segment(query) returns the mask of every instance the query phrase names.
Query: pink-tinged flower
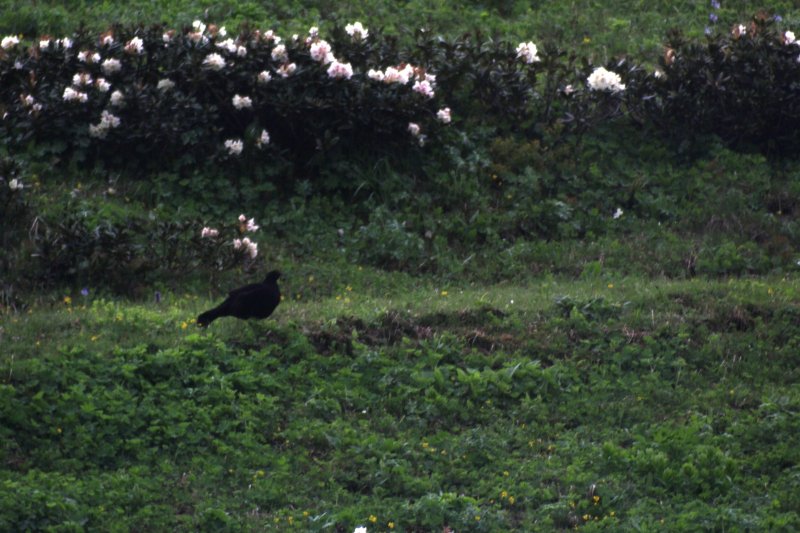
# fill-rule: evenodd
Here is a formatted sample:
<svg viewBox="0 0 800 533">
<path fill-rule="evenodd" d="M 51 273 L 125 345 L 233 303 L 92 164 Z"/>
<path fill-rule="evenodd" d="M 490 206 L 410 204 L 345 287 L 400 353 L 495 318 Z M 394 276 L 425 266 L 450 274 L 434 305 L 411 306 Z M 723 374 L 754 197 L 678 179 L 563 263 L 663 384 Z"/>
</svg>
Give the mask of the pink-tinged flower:
<svg viewBox="0 0 800 533">
<path fill-rule="evenodd" d="M 242 224 L 244 224 L 246 222 L 247 218 L 244 214 L 240 214 L 238 218 L 238 221 Z"/>
<path fill-rule="evenodd" d="M 175 83 L 171 80 L 167 78 L 159 80 L 157 85 L 157 89 L 163 92 L 167 92 L 175 87 Z"/>
<path fill-rule="evenodd" d="M 78 87 L 87 86 L 92 84 L 92 78 L 90 74 L 86 73 L 76 73 L 73 77 L 72 82 L 74 86 Z"/>
<path fill-rule="evenodd" d="M 288 61 L 288 53 L 285 45 L 279 44 L 273 48 L 272 53 L 271 51 L 271 56 L 274 61 L 279 61 L 283 62 Z"/>
<path fill-rule="evenodd" d="M 425 80 L 426 81 L 418 81 L 414 83 L 412 90 L 428 98 L 433 98 L 435 94 L 434 90 L 429 81 Z"/>
<path fill-rule="evenodd" d="M 368 36 L 369 32 L 360 22 L 356 21 L 357 22 L 351 24 L 347 24 L 345 27 L 347 34 L 351 36 L 354 40 L 361 41 L 365 40 Z"/>
<path fill-rule="evenodd" d="M 110 101 L 111 105 L 116 107 L 120 107 L 124 106 L 124 102 L 125 98 L 123 93 L 119 90 L 115 90 L 110 97 Z"/>
<path fill-rule="evenodd" d="M 64 49 L 67 50 L 71 49 L 73 45 L 73 41 L 70 37 L 65 37 L 57 41 L 57 44 Z"/>
<path fill-rule="evenodd" d="M 95 86 L 99 92 L 104 93 L 108 92 L 112 85 L 103 78 L 97 78 L 95 81 Z"/>
<path fill-rule="evenodd" d="M 794 32 L 787 30 L 784 34 L 784 42 L 786 45 L 795 44 L 799 44 L 796 39 Z"/>
<path fill-rule="evenodd" d="M 120 61 L 114 58 L 110 58 L 103 61 L 101 66 L 103 71 L 106 75 L 110 75 L 120 71 L 122 67 L 122 65 Z"/>
<path fill-rule="evenodd" d="M 245 250 L 245 252 L 249 255 L 251 259 L 255 259 L 258 253 L 258 247 L 257 243 L 250 241 L 249 237 L 244 237 L 241 241 L 241 245 Z"/>
<path fill-rule="evenodd" d="M 319 28 L 315 26 L 313 26 L 309 28 L 309 39 L 314 40 L 312 39 L 317 39 L 319 34 Z"/>
<path fill-rule="evenodd" d="M 201 238 L 214 238 L 218 236 L 220 232 L 216 229 L 208 227 L 204 227 L 201 232 Z"/>
<path fill-rule="evenodd" d="M 229 139 L 224 142 L 224 146 L 228 152 L 229 155 L 238 156 L 242 153 L 244 145 L 242 139 Z"/>
<path fill-rule="evenodd" d="M 144 44 L 143 40 L 139 37 L 135 37 L 128 41 L 125 46 L 124 49 L 126 53 L 139 55 L 144 53 Z"/>
<path fill-rule="evenodd" d="M 247 220 L 246 225 L 246 231 L 250 232 L 254 232 L 258 230 L 260 226 L 256 225 L 255 222 L 254 218 L 251 218 Z"/>
<path fill-rule="evenodd" d="M 220 55 L 216 53 L 212 53 L 207 56 L 203 61 L 203 65 L 213 70 L 219 71 L 226 66 L 225 59 Z"/>
<path fill-rule="evenodd" d="M 381 70 L 370 69 L 367 74 L 368 78 L 378 81 L 384 81 L 384 74 Z"/>
<path fill-rule="evenodd" d="M 574 87 L 570 84 L 566 85 L 563 90 L 564 94 L 568 96 L 574 93 L 575 91 Z"/>
<path fill-rule="evenodd" d="M 331 64 L 327 71 L 328 77 L 336 79 L 349 79 L 353 76 L 353 71 L 352 67 L 350 63 L 342 63 L 338 61 L 334 60 Z"/>
<path fill-rule="evenodd" d="M 233 245 L 234 249 L 238 250 L 242 248 L 242 240 L 240 239 L 234 239 L 233 241 Z"/>
<path fill-rule="evenodd" d="M 18 37 L 14 36 L 5 36 L 0 43 L 1 48 L 7 50 L 16 46 L 20 41 Z"/>
<path fill-rule="evenodd" d="M 437 111 L 437 119 L 444 124 L 449 124 L 451 121 L 451 111 L 449 107 L 447 107 Z"/>
<path fill-rule="evenodd" d="M 384 73 L 383 81 L 386 83 L 394 83 L 407 84 L 410 80 L 411 75 L 414 72 L 410 72 L 407 68 L 401 70 L 394 67 L 387 67 Z"/>
<path fill-rule="evenodd" d="M 738 24 L 733 27 L 732 32 L 731 32 L 734 38 L 738 38 L 746 35 L 747 33 L 747 27 L 741 24 Z"/>
<path fill-rule="evenodd" d="M 174 30 L 170 30 L 168 31 L 163 33 L 162 36 L 162 40 L 166 47 L 167 46 L 171 43 L 174 37 Z"/>
<path fill-rule="evenodd" d="M 24 188 L 24 184 L 19 180 L 15 178 L 9 181 L 9 187 L 12 191 L 21 190 Z"/>
<path fill-rule="evenodd" d="M 421 130 L 420 126 L 416 123 L 410 122 L 408 125 L 408 131 L 414 136 L 419 136 Z"/>
<path fill-rule="evenodd" d="M 88 101 L 88 97 L 85 93 L 76 90 L 71 87 L 67 87 L 64 91 L 63 96 L 64 101 L 73 102 L 77 102 L 84 103 Z"/>
<path fill-rule="evenodd" d="M 99 124 L 89 126 L 89 132 L 92 137 L 105 138 L 109 130 L 119 127 L 121 120 L 116 116 L 112 114 L 109 111 L 105 110 L 101 113 L 101 120 Z"/>
<path fill-rule="evenodd" d="M 115 41 L 112 34 L 108 33 L 101 36 L 101 45 L 108 46 L 109 46 L 113 45 Z"/>
<path fill-rule="evenodd" d="M 234 107 L 238 110 L 240 110 L 248 108 L 252 108 L 252 99 L 247 96 L 241 96 L 237 94 L 232 99 L 232 103 Z"/>
<path fill-rule="evenodd" d="M 236 55 L 239 57 L 245 57 L 247 54 L 247 48 L 242 45 L 238 45 L 236 51 Z"/>
<path fill-rule="evenodd" d="M 525 42 L 519 44 L 516 50 L 517 54 L 516 57 L 522 59 L 525 63 L 530 64 L 541 61 L 538 55 L 538 51 L 537 46 L 532 42 L 523 43 Z"/>
<path fill-rule="evenodd" d="M 278 68 L 278 73 L 281 77 L 285 78 L 293 74 L 297 68 L 295 63 L 286 63 Z"/>
<path fill-rule="evenodd" d="M 275 42 L 273 43 L 278 44 L 282 41 L 281 37 L 277 36 L 273 30 L 269 30 L 265 32 L 264 33 L 262 37 L 265 42 Z"/>
<path fill-rule="evenodd" d="M 206 26 L 202 21 L 198 20 L 194 20 L 192 24 L 193 29 L 197 32 L 201 33 L 205 32 L 206 28 Z"/>
<path fill-rule="evenodd" d="M 35 98 L 31 95 L 21 95 L 20 97 L 24 106 L 29 107 L 33 106 L 36 102 Z"/>
<path fill-rule="evenodd" d="M 265 146 L 270 143 L 270 137 L 267 131 L 268 130 L 263 129 L 261 133 L 257 139 L 256 140 L 256 144 L 259 149 L 264 147 Z"/>
<path fill-rule="evenodd" d="M 271 72 L 265 71 L 260 72 L 257 79 L 260 84 L 265 84 L 271 81 L 272 77 L 270 73 Z"/>
<path fill-rule="evenodd" d="M 330 44 L 327 41 L 319 40 L 311 44 L 310 51 L 311 58 L 316 61 L 324 64 L 328 64 L 334 60 L 332 53 Z"/>
<path fill-rule="evenodd" d="M 51 40 L 49 39 L 43 39 L 39 41 L 39 48 L 42 49 L 46 49 L 50 46 Z"/>
</svg>

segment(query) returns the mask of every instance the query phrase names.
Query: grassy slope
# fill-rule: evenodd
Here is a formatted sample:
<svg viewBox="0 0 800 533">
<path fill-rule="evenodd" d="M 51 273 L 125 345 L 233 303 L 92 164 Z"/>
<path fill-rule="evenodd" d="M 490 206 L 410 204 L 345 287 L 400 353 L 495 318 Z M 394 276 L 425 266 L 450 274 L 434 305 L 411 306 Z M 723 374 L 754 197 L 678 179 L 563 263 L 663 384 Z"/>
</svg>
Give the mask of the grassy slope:
<svg viewBox="0 0 800 533">
<path fill-rule="evenodd" d="M 224 320 L 206 332 L 197 332 L 190 319 L 210 301 L 167 295 L 160 305 L 102 301 L 40 304 L 32 313 L 1 318 L 4 479 L 0 496 L 0 527 L 43 526 L 71 521 L 88 527 L 155 530 L 326 530 L 368 524 L 371 530 L 426 531 L 449 525 L 457 530 L 496 531 L 581 527 L 611 530 L 655 527 L 663 520 L 677 530 L 763 528 L 784 522 L 800 526 L 800 493 L 796 474 L 799 397 L 795 386 L 800 284 L 794 279 L 674 282 L 632 278 L 598 281 L 533 281 L 525 286 L 439 287 L 403 276 L 353 270 L 351 284 L 320 300 L 283 302 L 274 321 L 253 325 Z M 294 279 L 294 288 L 318 282 Z"/>
</svg>

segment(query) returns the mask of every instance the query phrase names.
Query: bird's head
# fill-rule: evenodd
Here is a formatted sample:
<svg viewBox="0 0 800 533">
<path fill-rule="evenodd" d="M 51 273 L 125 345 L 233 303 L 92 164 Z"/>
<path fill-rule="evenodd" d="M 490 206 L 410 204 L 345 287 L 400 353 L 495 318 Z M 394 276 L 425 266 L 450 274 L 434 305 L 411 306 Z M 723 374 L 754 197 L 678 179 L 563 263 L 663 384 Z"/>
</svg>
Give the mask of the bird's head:
<svg viewBox="0 0 800 533">
<path fill-rule="evenodd" d="M 273 270 L 268 273 L 264 281 L 264 283 L 275 283 L 281 277 L 282 273 L 276 270 Z"/>
</svg>

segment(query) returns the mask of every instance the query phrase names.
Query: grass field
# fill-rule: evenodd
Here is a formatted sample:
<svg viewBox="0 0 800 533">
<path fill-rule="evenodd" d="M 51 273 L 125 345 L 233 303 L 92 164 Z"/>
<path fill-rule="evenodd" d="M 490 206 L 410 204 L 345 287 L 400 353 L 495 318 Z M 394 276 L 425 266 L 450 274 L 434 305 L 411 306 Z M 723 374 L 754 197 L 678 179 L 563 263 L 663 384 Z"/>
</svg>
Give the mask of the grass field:
<svg viewBox="0 0 800 533">
<path fill-rule="evenodd" d="M 210 300 L 166 293 L 159 302 L 119 302 L 75 295 L 35 305 L 27 314 L 4 316 L 1 321 L 4 479 L 0 496 L 1 530 L 349 531 L 362 524 L 370 531 L 524 531 L 580 528 L 586 530 L 791 530 L 799 526 L 797 354 L 800 341 L 798 283 L 794 278 L 671 281 L 636 278 L 584 281 L 550 279 L 492 286 L 437 286 L 424 279 L 353 269 L 351 284 L 338 287 L 334 295 L 284 301 L 271 321 L 254 324 L 225 319 L 200 332 L 191 320 Z M 290 279 L 289 286 L 313 286 L 317 279 Z"/>
</svg>

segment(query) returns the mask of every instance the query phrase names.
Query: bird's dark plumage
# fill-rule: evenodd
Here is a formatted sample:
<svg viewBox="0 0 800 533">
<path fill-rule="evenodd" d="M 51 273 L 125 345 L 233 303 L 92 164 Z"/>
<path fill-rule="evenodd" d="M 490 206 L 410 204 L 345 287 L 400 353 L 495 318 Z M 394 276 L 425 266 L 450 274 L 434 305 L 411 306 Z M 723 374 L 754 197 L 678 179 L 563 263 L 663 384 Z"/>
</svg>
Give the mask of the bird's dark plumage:
<svg viewBox="0 0 800 533">
<path fill-rule="evenodd" d="M 228 297 L 218 306 L 199 315 L 197 319 L 198 326 L 205 327 L 219 317 L 230 316 L 242 319 L 248 319 L 252 318 L 261 319 L 269 317 L 280 302 L 281 297 L 277 281 L 282 274 L 277 271 L 270 271 L 263 282 L 243 286 L 230 291 Z"/>
</svg>

